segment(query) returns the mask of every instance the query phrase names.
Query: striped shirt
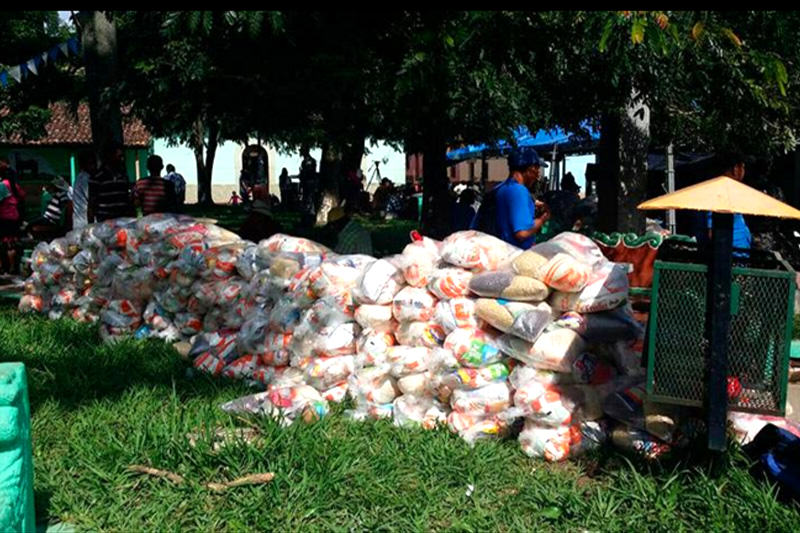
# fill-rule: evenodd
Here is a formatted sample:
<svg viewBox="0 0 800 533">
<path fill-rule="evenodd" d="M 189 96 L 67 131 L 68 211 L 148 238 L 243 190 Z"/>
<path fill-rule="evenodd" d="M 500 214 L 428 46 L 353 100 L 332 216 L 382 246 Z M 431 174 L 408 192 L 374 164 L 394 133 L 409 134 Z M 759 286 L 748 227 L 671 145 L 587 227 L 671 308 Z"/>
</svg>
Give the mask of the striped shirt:
<svg viewBox="0 0 800 533">
<path fill-rule="evenodd" d="M 94 215 L 94 219 L 98 222 L 117 217 L 131 217 L 135 216 L 128 177 L 124 173 L 110 169 L 102 168 L 89 179 L 89 205 Z"/>
<path fill-rule="evenodd" d="M 148 215 L 152 213 L 172 212 L 176 211 L 176 198 L 174 186 L 172 182 L 160 177 L 151 177 L 140 179 L 136 184 L 134 192 L 135 202 L 142 207 L 142 211 L 144 215 Z"/>
<path fill-rule="evenodd" d="M 65 207 L 68 200 L 66 191 L 60 190 L 54 192 L 49 202 L 48 203 L 43 216 L 48 223 L 55 225 L 61 225 Z"/>
</svg>

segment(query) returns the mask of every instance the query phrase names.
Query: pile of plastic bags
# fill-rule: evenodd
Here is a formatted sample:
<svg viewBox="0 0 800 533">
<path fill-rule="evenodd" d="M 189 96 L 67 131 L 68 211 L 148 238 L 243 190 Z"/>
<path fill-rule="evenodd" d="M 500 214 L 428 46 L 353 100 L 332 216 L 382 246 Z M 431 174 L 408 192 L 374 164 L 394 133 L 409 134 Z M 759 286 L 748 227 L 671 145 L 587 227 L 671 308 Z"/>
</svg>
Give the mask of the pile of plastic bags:
<svg viewBox="0 0 800 533">
<path fill-rule="evenodd" d="M 328 414 L 329 404 L 351 397 L 355 408 L 347 413 L 355 419 L 392 419 L 397 426 L 447 427 L 469 442 L 506 435 L 523 421 L 519 442 L 527 455 L 560 461 L 603 443 L 612 432 L 603 418 L 609 408 L 618 419 L 628 420 L 612 400 L 639 383 L 642 330 L 627 309 L 627 267 L 609 262 L 590 239 L 568 232 L 524 252 L 492 236 L 473 231 L 456 232 L 441 242 L 416 234 L 400 254 L 380 259 L 362 255 L 338 255 L 312 241 L 280 234 L 255 244 L 222 229 L 185 216 L 153 215 L 139 219 L 116 219 L 71 232 L 65 238 L 37 245 L 20 310 L 99 323 L 102 336 L 110 340 L 127 335 L 191 341 L 190 357 L 196 370 L 247 382 L 265 391 L 223 405 L 226 411 L 265 414 L 288 424 L 297 418 L 312 420 Z"/>
</svg>

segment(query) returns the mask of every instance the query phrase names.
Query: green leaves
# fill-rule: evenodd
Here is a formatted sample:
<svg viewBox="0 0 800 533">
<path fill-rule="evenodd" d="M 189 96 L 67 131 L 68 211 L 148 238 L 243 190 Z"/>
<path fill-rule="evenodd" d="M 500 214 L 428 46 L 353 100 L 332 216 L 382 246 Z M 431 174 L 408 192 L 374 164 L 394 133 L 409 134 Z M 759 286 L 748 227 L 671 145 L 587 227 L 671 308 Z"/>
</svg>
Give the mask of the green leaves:
<svg viewBox="0 0 800 533">
<path fill-rule="evenodd" d="M 631 34 L 631 39 L 634 44 L 639 44 L 643 42 L 644 38 L 645 28 L 646 22 L 642 19 L 636 19 L 632 25 Z"/>
<path fill-rule="evenodd" d="M 610 19 L 606 21 L 604 26 L 602 35 L 597 49 L 601 52 L 605 52 L 607 45 L 609 37 L 610 37 L 615 26 L 614 20 Z"/>
<path fill-rule="evenodd" d="M 738 36 L 729 28 L 723 28 L 721 31 L 736 47 L 741 48 L 742 46 L 742 42 Z"/>
<path fill-rule="evenodd" d="M 702 21 L 698 21 L 693 26 L 690 33 L 691 37 L 694 41 L 699 41 L 703 35 L 705 31 L 705 25 Z"/>
</svg>

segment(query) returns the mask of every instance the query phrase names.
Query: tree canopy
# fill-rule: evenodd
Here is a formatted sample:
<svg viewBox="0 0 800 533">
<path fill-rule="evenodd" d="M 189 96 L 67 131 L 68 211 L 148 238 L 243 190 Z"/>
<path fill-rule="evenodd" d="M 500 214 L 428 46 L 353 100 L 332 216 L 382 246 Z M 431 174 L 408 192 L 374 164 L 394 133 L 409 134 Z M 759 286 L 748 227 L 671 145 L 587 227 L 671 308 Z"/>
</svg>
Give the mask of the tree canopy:
<svg viewBox="0 0 800 533">
<path fill-rule="evenodd" d="M 222 141 L 256 137 L 287 150 L 317 145 L 352 166 L 361 158 L 364 138 L 381 138 L 425 154 L 427 189 L 441 192 L 445 186 L 445 152 L 448 146 L 506 138 L 521 123 L 533 130 L 558 126 L 576 132 L 587 119 L 596 127 L 632 104 L 649 107 L 651 144 L 697 150 L 738 149 L 764 155 L 794 150 L 800 82 L 800 15 L 792 12 L 636 11 L 339 11 L 113 11 L 119 42 L 118 83 L 112 88 L 117 98 L 143 120 L 154 135 L 193 146 L 198 157 L 198 174 L 209 184 L 215 146 Z M 68 76 L 56 68 L 30 83 L 2 91 L 2 105 L 12 111 L 0 128 L 33 131 L 44 115 L 32 102 L 45 102 L 67 85 L 71 94 L 80 84 L 80 76 Z M 10 65 L 64 36 L 53 12 L 24 12 L 6 16 L 0 23 L 3 45 L 0 60 Z"/>
</svg>

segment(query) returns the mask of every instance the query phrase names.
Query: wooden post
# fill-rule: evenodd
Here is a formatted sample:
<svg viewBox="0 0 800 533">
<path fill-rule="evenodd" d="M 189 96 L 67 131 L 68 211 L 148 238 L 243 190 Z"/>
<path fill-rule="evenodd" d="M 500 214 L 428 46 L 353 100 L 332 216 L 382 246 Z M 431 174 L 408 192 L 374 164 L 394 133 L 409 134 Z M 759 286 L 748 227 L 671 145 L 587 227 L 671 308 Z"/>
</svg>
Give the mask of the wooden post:
<svg viewBox="0 0 800 533">
<path fill-rule="evenodd" d="M 723 452 L 726 448 L 726 433 L 728 398 L 727 393 L 728 355 L 731 304 L 732 258 L 732 234 L 733 214 L 713 213 L 713 238 L 712 243 L 713 253 L 708 273 L 707 316 L 706 326 L 709 343 L 709 352 L 707 364 L 708 372 L 706 402 L 708 421 L 708 449 Z"/>
</svg>

